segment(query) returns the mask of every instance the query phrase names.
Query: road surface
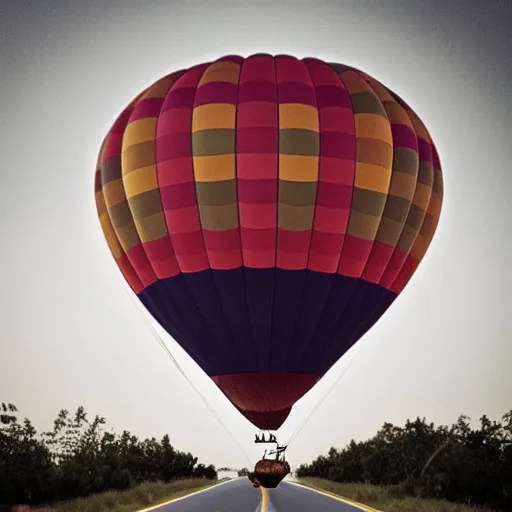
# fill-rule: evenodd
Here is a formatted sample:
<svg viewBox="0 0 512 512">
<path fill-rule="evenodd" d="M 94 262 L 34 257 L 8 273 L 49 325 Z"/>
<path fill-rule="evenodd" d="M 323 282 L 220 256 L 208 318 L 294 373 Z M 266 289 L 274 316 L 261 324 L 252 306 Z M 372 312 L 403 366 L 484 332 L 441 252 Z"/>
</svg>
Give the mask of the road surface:
<svg viewBox="0 0 512 512">
<path fill-rule="evenodd" d="M 279 512 L 379 512 L 369 507 L 359 507 L 289 482 L 283 481 L 277 489 L 255 489 L 247 478 L 238 478 L 199 492 L 157 507 L 151 507 L 140 512 Z"/>
<path fill-rule="evenodd" d="M 334 498 L 302 486 L 284 481 L 276 489 L 262 490 L 263 496 L 260 508 L 261 512 L 293 512 L 297 511 L 304 512 L 380 512 L 370 507 L 360 506 L 356 506 L 341 498 Z M 265 510 L 265 493 L 268 497 L 268 503 Z"/>
</svg>

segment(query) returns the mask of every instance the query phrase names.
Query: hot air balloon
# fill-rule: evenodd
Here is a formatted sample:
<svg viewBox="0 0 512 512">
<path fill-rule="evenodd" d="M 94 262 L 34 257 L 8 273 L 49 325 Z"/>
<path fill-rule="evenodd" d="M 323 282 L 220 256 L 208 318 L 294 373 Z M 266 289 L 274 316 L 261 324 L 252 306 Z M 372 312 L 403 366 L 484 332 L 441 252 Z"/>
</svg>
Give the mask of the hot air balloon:
<svg viewBox="0 0 512 512">
<path fill-rule="evenodd" d="M 442 172 L 435 145 L 420 118 L 400 97 L 372 77 L 357 69 L 312 58 L 259 54 L 248 57 L 228 56 L 167 75 L 138 95 L 117 118 L 103 142 L 96 167 L 95 192 L 98 215 L 105 238 L 123 276 L 144 307 L 211 378 L 232 403 L 253 424 L 263 430 L 277 430 L 287 418 L 293 405 L 375 324 L 406 286 L 428 249 L 440 218 L 443 190 Z"/>
</svg>

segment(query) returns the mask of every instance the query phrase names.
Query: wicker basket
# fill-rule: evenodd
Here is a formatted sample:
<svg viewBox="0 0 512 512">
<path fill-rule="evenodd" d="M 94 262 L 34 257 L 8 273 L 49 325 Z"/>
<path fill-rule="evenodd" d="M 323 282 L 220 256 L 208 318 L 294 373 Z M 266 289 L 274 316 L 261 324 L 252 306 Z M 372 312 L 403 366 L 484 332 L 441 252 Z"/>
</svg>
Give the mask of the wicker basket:
<svg viewBox="0 0 512 512">
<path fill-rule="evenodd" d="M 276 488 L 279 484 L 290 472 L 290 467 L 288 463 L 284 461 L 262 459 L 256 464 L 254 472 L 254 480 L 258 482 L 262 486 L 266 488 Z"/>
</svg>

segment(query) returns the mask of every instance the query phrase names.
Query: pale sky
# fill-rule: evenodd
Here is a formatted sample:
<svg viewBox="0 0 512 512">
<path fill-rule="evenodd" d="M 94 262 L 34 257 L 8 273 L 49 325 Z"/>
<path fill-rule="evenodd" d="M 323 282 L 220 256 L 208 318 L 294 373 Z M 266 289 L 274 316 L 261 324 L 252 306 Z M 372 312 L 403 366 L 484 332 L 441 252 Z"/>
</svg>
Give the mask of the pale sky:
<svg viewBox="0 0 512 512">
<path fill-rule="evenodd" d="M 355 356 L 360 355 L 289 447 L 288 457 L 292 465 L 309 461 L 332 447 L 371 437 L 386 420 L 398 424 L 419 415 L 437 423 L 452 423 L 462 413 L 476 418 L 485 413 L 497 419 L 512 407 L 510 226 L 512 82 L 512 3 L 489 0 L 373 0 L 272 2 L 49 0 L 2 0 L 0 10 L 0 200 L 1 278 L 0 401 L 11 401 L 41 429 L 49 429 L 58 411 L 84 405 L 88 413 L 104 415 L 117 432 L 127 429 L 142 437 L 169 435 L 174 446 L 217 466 L 248 466 L 245 456 L 157 344 L 144 317 L 135 305 L 109 252 L 95 213 L 93 178 L 99 144 L 117 115 L 138 92 L 169 72 L 229 54 L 271 53 L 310 56 L 355 66 L 374 76 L 406 100 L 425 122 L 439 150 L 444 172 L 445 194 L 439 229 L 420 269 L 388 312 L 295 408 L 277 436 L 285 443 Z M 167 334 L 159 332 L 191 379 L 255 463 L 263 450 L 252 442 L 256 431 Z"/>
</svg>

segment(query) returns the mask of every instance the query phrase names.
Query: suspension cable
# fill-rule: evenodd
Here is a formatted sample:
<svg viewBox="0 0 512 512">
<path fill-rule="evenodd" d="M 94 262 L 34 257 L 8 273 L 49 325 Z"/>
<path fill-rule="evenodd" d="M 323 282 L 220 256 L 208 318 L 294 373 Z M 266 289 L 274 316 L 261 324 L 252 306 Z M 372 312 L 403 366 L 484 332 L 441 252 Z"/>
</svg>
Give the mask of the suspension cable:
<svg viewBox="0 0 512 512">
<path fill-rule="evenodd" d="M 253 465 L 247 453 L 236 438 L 231 431 L 222 420 L 193 382 L 192 382 L 176 359 L 167 345 L 162 339 L 159 333 L 149 320 L 146 313 L 142 311 L 139 304 L 132 295 L 131 290 L 128 290 L 128 285 L 121 279 L 123 285 L 123 289 L 130 298 L 133 304 L 140 314 L 156 340 L 161 347 L 180 373 L 191 386 L 203 402 L 214 417 L 224 429 L 235 443 L 243 454 L 249 465 Z"/>
<path fill-rule="evenodd" d="M 311 418 L 318 409 L 330 394 L 334 388 L 341 380 L 346 374 L 351 367 L 364 350 L 364 345 L 359 351 L 352 359 L 348 365 L 347 365 L 334 382 L 327 390 L 322 397 L 316 404 L 309 414 L 297 428 L 293 433 L 288 442 L 286 446 L 288 447 L 295 439 Z"/>
</svg>

